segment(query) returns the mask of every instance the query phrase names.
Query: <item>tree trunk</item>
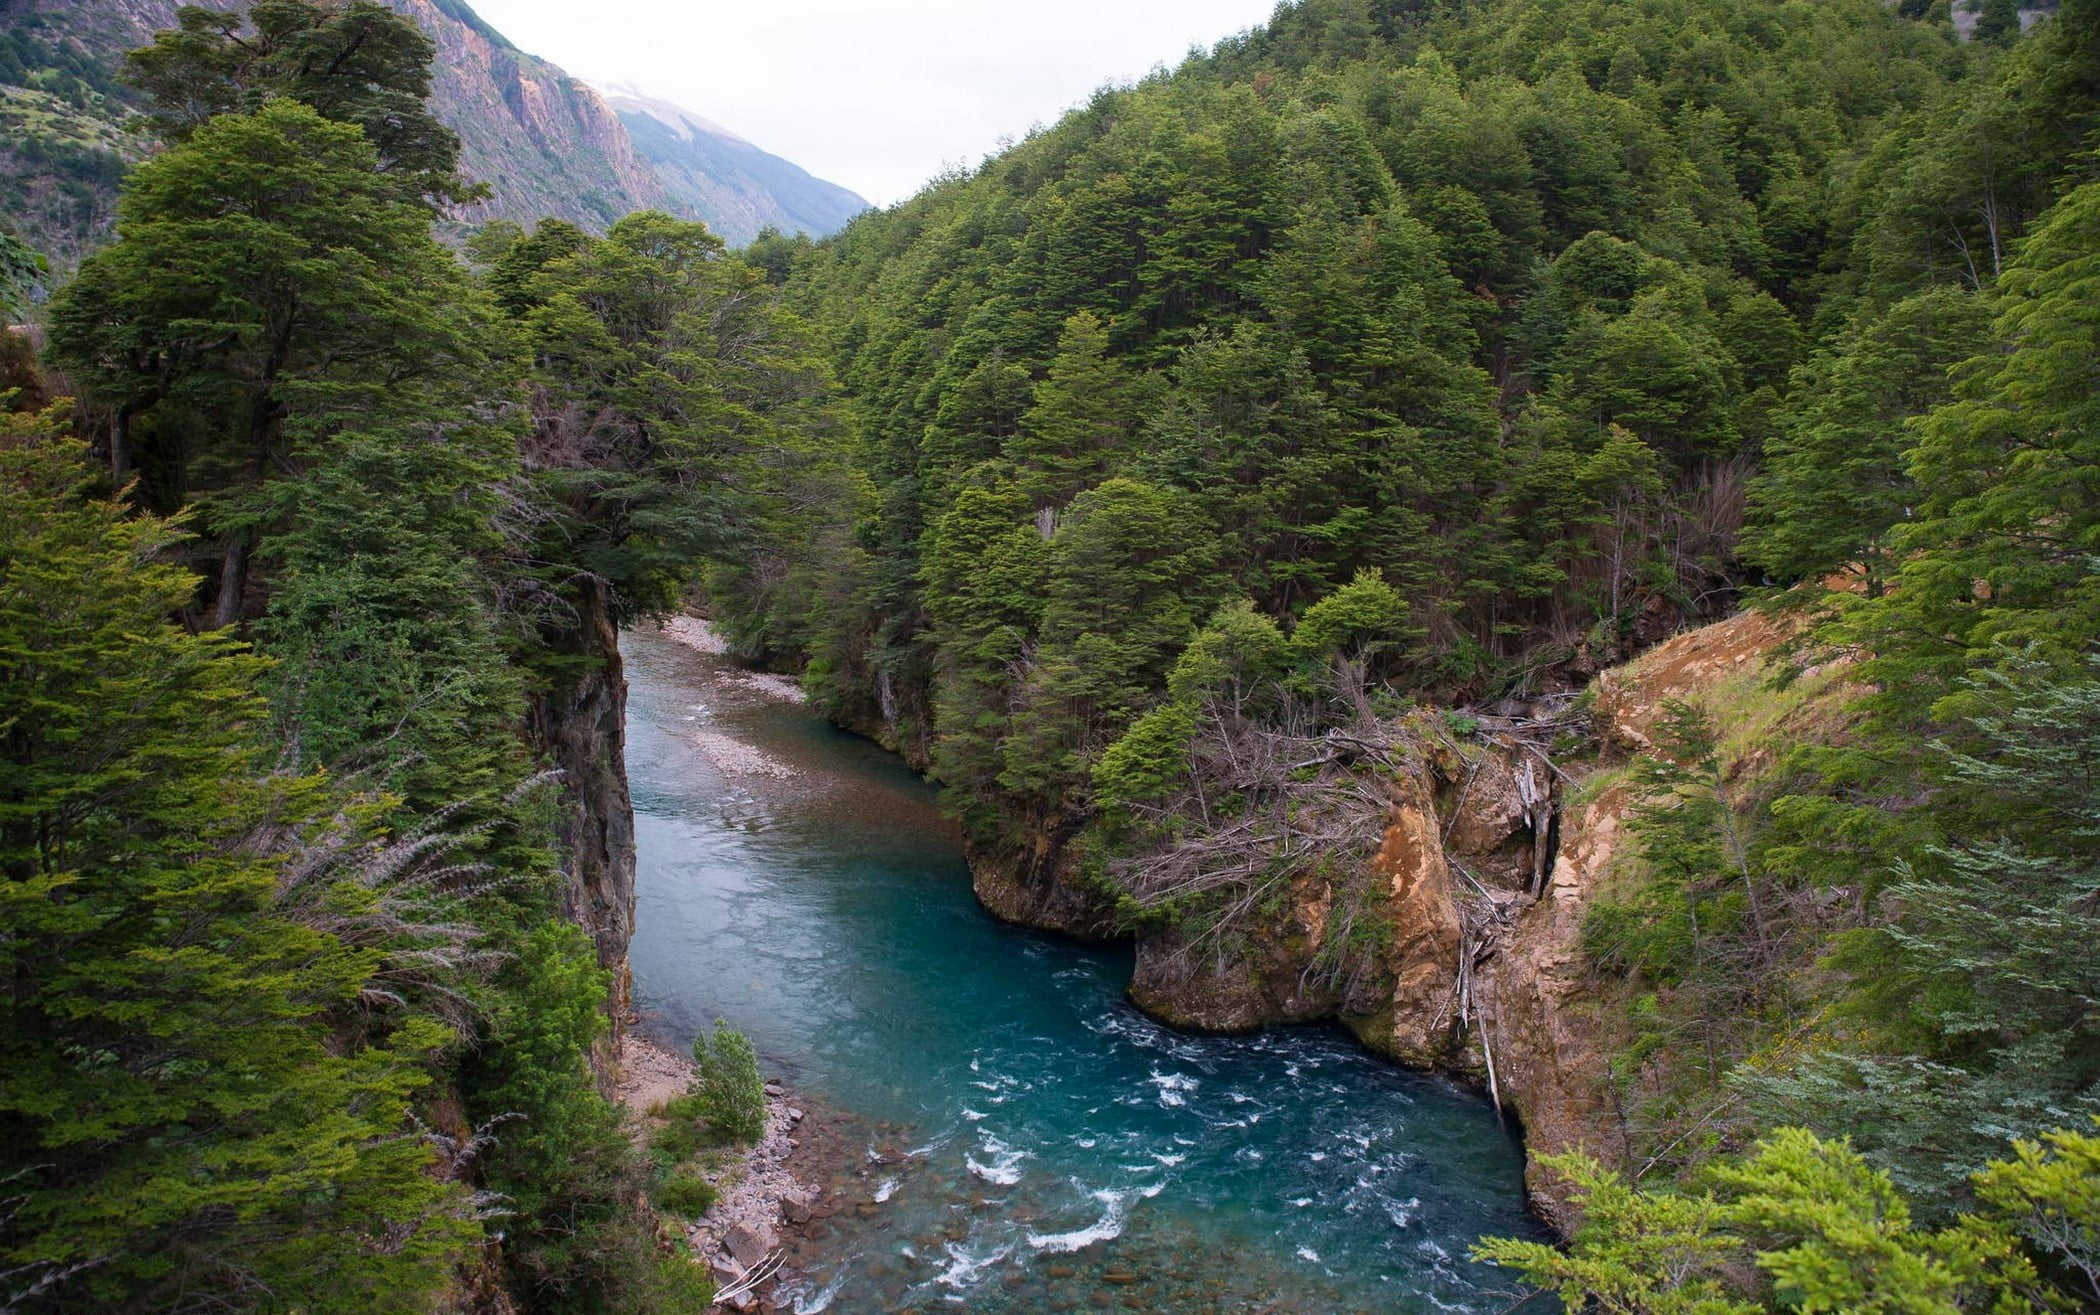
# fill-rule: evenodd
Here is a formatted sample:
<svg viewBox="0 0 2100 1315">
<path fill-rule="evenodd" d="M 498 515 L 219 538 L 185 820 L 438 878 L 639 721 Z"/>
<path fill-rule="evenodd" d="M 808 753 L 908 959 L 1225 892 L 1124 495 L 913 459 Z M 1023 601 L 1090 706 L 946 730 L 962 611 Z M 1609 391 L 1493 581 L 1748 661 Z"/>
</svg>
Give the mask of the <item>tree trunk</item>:
<svg viewBox="0 0 2100 1315">
<path fill-rule="evenodd" d="M 242 601 L 245 585 L 245 570 L 248 547 L 244 539 L 237 537 L 228 541 L 221 568 L 217 599 L 214 610 L 213 628 L 222 629 L 235 624 L 241 619 Z"/>
</svg>

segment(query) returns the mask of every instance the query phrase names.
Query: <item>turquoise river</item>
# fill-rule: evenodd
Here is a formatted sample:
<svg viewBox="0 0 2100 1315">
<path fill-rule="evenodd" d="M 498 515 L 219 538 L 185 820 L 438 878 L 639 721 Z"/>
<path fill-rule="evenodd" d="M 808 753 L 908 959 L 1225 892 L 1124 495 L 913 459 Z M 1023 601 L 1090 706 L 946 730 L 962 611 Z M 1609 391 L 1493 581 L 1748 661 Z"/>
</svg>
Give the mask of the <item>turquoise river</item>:
<svg viewBox="0 0 2100 1315">
<path fill-rule="evenodd" d="M 1518 1296 L 1509 1277 L 1465 1258 L 1481 1233 L 1534 1233 L 1522 1201 L 1520 1148 L 1474 1092 L 1375 1060 L 1335 1029 L 1312 1027 L 1237 1038 L 1190 1037 L 1157 1026 L 1122 1001 L 1130 954 L 1000 926 L 975 905 L 957 838 L 927 786 L 892 756 L 781 697 L 781 688 L 651 627 L 626 637 L 631 694 L 628 759 L 639 833 L 638 918 L 631 959 L 645 1031 L 678 1048 L 718 1015 L 753 1037 L 766 1070 L 855 1128 L 854 1154 L 833 1185 L 845 1202 L 787 1295 L 798 1313 L 1093 1311 L 1343 1313 L 1504 1310 Z"/>
</svg>

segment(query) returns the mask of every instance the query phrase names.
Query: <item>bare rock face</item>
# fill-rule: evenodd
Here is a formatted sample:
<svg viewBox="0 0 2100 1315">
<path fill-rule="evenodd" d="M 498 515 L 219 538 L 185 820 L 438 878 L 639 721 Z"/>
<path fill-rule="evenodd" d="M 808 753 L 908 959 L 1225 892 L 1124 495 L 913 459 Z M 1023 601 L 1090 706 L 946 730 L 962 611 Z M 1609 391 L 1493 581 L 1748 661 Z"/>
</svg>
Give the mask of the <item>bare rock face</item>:
<svg viewBox="0 0 2100 1315">
<path fill-rule="evenodd" d="M 1063 835 L 1042 835 L 1026 854 L 990 854 L 966 844 L 975 895 L 986 910 L 1002 921 L 1088 940 L 1103 940 L 1113 936 L 1114 906 L 1110 896 L 1079 878 Z"/>
<path fill-rule="evenodd" d="M 603 1081 L 614 1071 L 610 1048 L 616 1048 L 632 1005 L 628 948 L 634 930 L 635 826 L 624 759 L 626 685 L 616 630 L 600 594 L 590 589 L 579 601 L 578 648 L 598 661 L 595 668 L 569 685 L 539 695 L 528 710 L 528 738 L 560 769 L 563 806 L 558 828 L 564 877 L 564 913 L 593 937 L 601 965 L 614 974 L 613 994 L 607 1006 L 614 1026 L 598 1068 Z"/>
<path fill-rule="evenodd" d="M 1335 1016 L 1341 1008 L 1341 996 L 1328 984 L 1310 980 L 1303 970 L 1330 910 L 1330 901 L 1321 883 L 1300 880 L 1285 910 L 1265 926 L 1261 941 L 1221 960 L 1190 944 L 1184 934 L 1171 930 L 1140 937 L 1129 997 L 1141 1010 L 1173 1026 L 1212 1033 L 1250 1032 L 1267 1025 L 1310 1021 Z"/>
<path fill-rule="evenodd" d="M 1627 753 L 1643 753 L 1652 747 L 1651 734 L 1669 702 L 1689 700 L 1735 677 L 1759 670 L 1785 637 L 1783 628 L 1763 613 L 1747 612 L 1675 637 L 1624 666 L 1602 673 L 1595 683 L 1595 721 L 1597 732 L 1609 748 Z"/>
<path fill-rule="evenodd" d="M 1583 913 L 1618 851 L 1630 795 L 1618 788 L 1578 807 L 1561 823 L 1566 838 L 1542 898 L 1519 909 L 1474 971 L 1475 1025 L 1481 1041 L 1468 1063 L 1483 1068 L 1492 1055 L 1498 1095 L 1522 1120 L 1532 1160 L 1527 1164 L 1527 1180 L 1534 1204 L 1551 1224 L 1566 1232 L 1577 1222 L 1558 1184 L 1541 1176 L 1535 1156 L 1580 1149 L 1610 1164 L 1624 1157 L 1624 1138 L 1610 1099 L 1609 1066 L 1612 1048 L 1579 947 Z"/>
<path fill-rule="evenodd" d="M 463 173 L 490 186 L 490 200 L 459 217 L 473 223 L 496 217 L 556 216 L 599 232 L 632 210 L 670 207 L 655 169 L 636 154 L 624 123 L 598 92 L 554 65 L 517 49 L 479 19 L 455 17 L 432 0 L 385 0 L 391 7 L 415 20 L 437 43 L 431 104 L 437 116 L 461 138 Z"/>
<path fill-rule="evenodd" d="M 1465 944 L 1465 933 L 1427 772 L 1404 774 L 1394 785 L 1394 800 L 1383 842 L 1372 863 L 1388 884 L 1393 941 L 1385 957 L 1393 986 L 1384 1008 L 1372 1015 L 1344 1016 L 1354 1031 L 1377 1050 L 1416 1065 L 1449 1067 L 1455 1059 L 1460 1023 L 1454 972 Z"/>
</svg>

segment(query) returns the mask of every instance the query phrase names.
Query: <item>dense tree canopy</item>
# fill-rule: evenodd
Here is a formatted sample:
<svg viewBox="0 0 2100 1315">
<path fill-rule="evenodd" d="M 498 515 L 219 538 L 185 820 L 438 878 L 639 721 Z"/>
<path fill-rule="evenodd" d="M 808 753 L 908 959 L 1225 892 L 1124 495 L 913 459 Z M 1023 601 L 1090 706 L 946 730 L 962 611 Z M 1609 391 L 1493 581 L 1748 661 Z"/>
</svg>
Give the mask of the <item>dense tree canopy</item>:
<svg viewBox="0 0 2100 1315">
<path fill-rule="evenodd" d="M 2022 35 L 2017 10 L 1986 4 L 1965 42 L 1944 7 L 1862 0 L 1305 0 L 820 243 L 767 234 L 739 255 L 697 224 L 643 212 L 594 234 L 562 222 L 486 225 L 454 253 L 436 240 L 437 211 L 467 197 L 455 139 L 428 114 L 430 42 L 374 0 L 257 0 L 237 15 L 192 8 L 130 63 L 163 144 L 126 185 L 116 236 L 49 305 L 50 360 L 81 394 L 70 440 L 61 414 L 0 413 L 0 1146 L 0 1306 L 34 1309 L 424 1309 L 467 1256 L 486 1254 L 530 1310 L 638 1313 L 694 1306 L 707 1277 L 656 1242 L 652 1178 L 593 1076 L 618 978 L 573 913 L 580 784 L 560 777 L 550 720 L 593 693 L 615 707 L 617 628 L 700 601 L 740 655 L 796 670 L 830 716 L 881 735 L 937 777 L 979 860 L 1077 879 L 1113 920 L 1231 962 L 1303 865 L 1360 863 L 1376 828 L 1323 827 L 1348 789 L 1384 806 L 1376 736 L 1418 706 L 1562 695 L 1675 630 L 1774 597 L 1808 614 L 1790 675 L 1826 694 L 1843 669 L 1862 689 L 1815 738 L 1737 752 L 1723 708 L 1673 706 L 1653 750 L 1624 773 L 1635 856 L 1588 912 L 1582 964 L 1624 1009 L 1598 1012 L 1638 1173 L 1569 1161 L 1591 1216 L 1568 1252 L 1497 1242 L 1487 1252 L 1578 1303 L 1625 1310 L 2028 1310 L 2094 1300 L 2094 969 L 2100 394 L 2100 7 L 2069 0 Z M 0 231 L 0 309 L 19 310 L 42 270 Z M 1338 902 L 1327 925 L 1345 950 L 1389 935 Z M 1307 981 L 1347 957 L 1323 942 Z"/>
</svg>

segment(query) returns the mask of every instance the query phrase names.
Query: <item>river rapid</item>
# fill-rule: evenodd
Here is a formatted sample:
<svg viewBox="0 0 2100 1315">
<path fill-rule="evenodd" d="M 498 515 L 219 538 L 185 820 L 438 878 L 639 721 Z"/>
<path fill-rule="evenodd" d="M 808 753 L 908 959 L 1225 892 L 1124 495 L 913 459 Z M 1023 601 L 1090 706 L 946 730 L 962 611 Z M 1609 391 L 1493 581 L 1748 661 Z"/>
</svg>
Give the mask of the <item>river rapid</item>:
<svg viewBox="0 0 2100 1315">
<path fill-rule="evenodd" d="M 1474 1092 L 1370 1058 L 1335 1028 L 1296 1028 L 1240 1038 L 1191 1037 L 1157 1026 L 1123 1002 L 1131 956 L 999 925 L 976 906 L 956 833 L 935 807 L 934 792 L 892 756 L 782 697 L 782 687 L 651 626 L 625 637 L 630 693 L 628 758 L 639 847 L 637 931 L 630 952 L 644 1031 L 679 1049 L 716 1016 L 750 1034 L 768 1072 L 849 1118 L 867 1158 L 841 1168 L 842 1205 L 786 1295 L 799 1313 L 1092 1311 L 1291 1313 L 1500 1311 L 1514 1299 L 1510 1277 L 1464 1258 L 1481 1233 L 1536 1234 L 1523 1206 L 1521 1148 Z"/>
</svg>

